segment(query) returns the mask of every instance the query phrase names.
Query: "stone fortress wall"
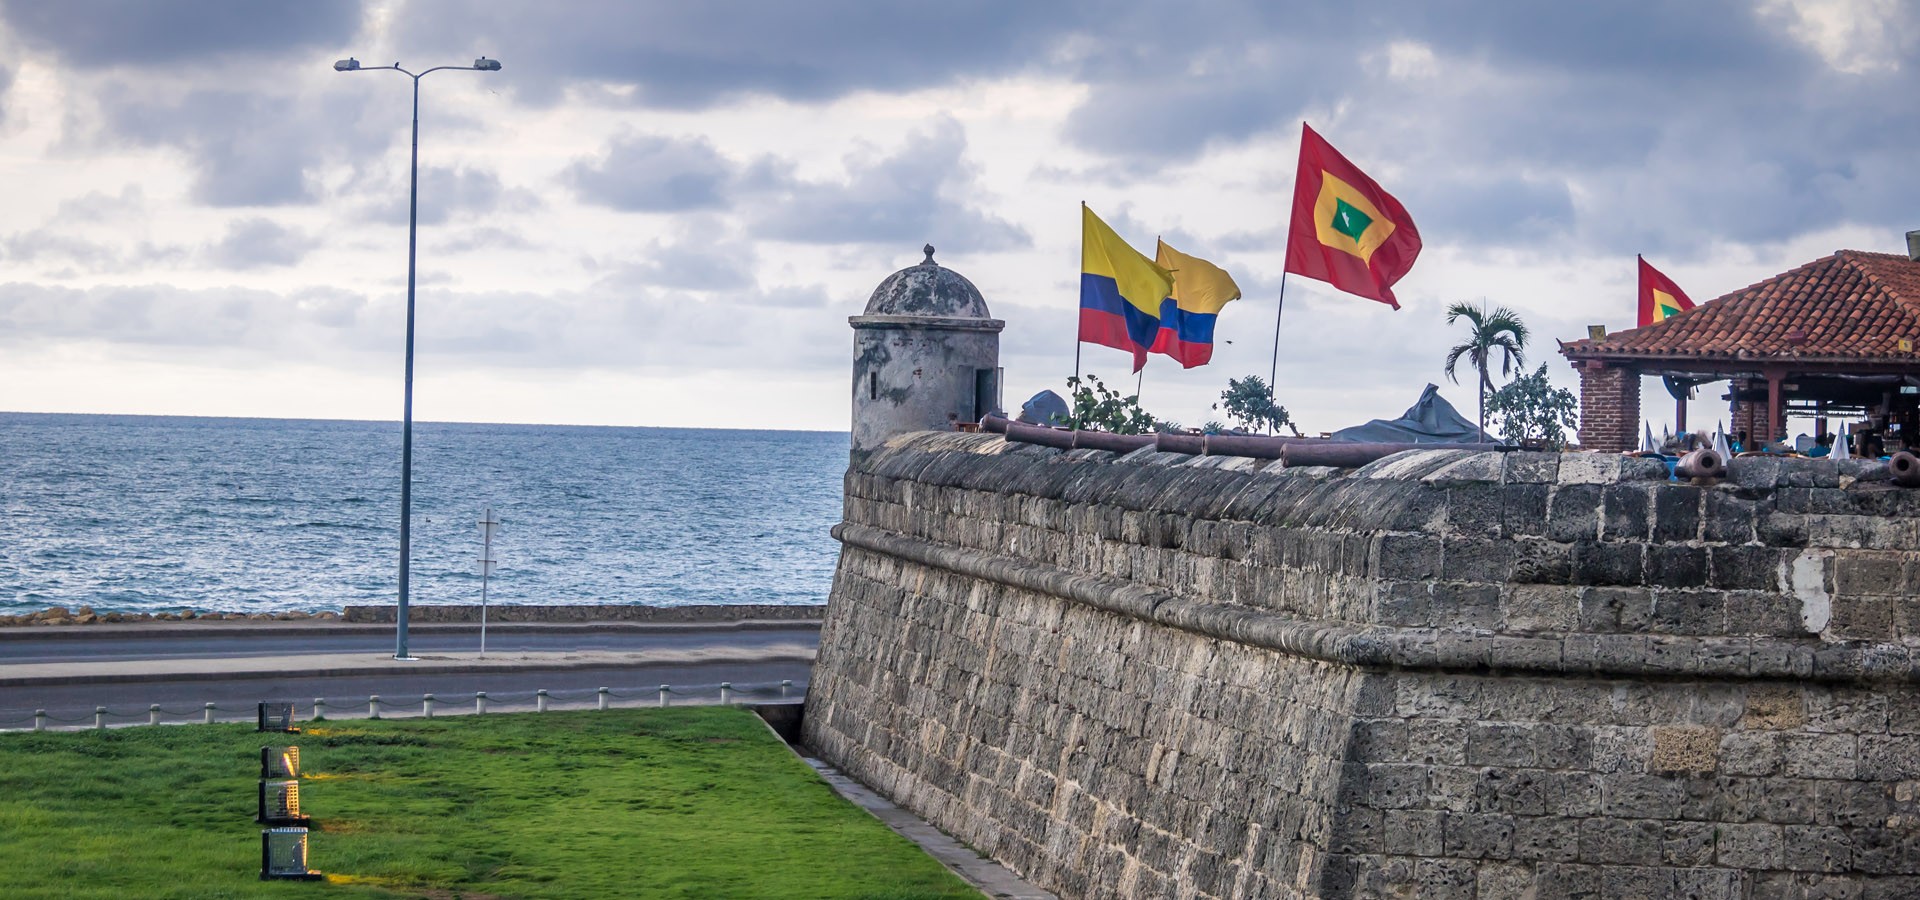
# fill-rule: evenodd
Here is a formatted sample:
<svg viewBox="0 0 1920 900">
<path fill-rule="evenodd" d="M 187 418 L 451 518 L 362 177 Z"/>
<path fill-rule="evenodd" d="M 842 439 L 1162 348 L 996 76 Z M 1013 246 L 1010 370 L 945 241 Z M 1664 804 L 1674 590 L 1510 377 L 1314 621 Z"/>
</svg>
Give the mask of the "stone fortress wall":
<svg viewBox="0 0 1920 900">
<path fill-rule="evenodd" d="M 1409 452 L 1354 471 L 1291 468 L 1240 458 L 1046 449 L 986 435 L 923 433 L 896 437 L 847 472 L 843 547 L 809 696 L 805 739 L 824 758 L 1063 897 L 1920 897 L 1920 603 L 1920 492 L 1896 488 L 1875 463 L 1738 459 L 1722 485 L 1669 484 L 1657 463 L 1604 454 Z"/>
</svg>

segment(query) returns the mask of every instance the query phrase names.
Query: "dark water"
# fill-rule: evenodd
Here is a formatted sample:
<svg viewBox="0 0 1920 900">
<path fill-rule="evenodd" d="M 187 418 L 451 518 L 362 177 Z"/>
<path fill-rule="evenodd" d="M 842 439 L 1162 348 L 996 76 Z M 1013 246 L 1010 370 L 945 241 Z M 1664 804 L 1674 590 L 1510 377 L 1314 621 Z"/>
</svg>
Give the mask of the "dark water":
<svg viewBox="0 0 1920 900">
<path fill-rule="evenodd" d="M 397 587 L 401 431 L 398 423 L 165 417 L 0 414 L 0 614 L 60 605 L 108 611 L 257 611 L 337 609 L 344 604 L 392 603 Z M 847 441 L 845 433 L 435 423 L 415 425 L 412 599 L 417 603 L 478 603 L 479 513 L 490 503 L 502 522 L 494 551 L 501 565 L 489 585 L 490 603 L 823 603 L 837 552 L 827 530 L 838 517 Z"/>
</svg>

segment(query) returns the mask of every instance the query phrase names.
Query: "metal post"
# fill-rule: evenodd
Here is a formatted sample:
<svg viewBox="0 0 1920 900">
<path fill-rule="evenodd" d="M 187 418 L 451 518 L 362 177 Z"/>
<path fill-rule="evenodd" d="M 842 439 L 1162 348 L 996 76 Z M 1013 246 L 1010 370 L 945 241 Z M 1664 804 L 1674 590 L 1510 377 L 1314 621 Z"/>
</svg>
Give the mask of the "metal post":
<svg viewBox="0 0 1920 900">
<path fill-rule="evenodd" d="M 486 692 L 482 691 L 475 692 L 475 714 L 484 714 L 487 709 L 487 697 Z"/>
<path fill-rule="evenodd" d="M 160 708 L 159 704 L 150 704 L 149 711 L 149 725 L 158 725 L 160 717 Z"/>
<path fill-rule="evenodd" d="M 412 137 L 410 165 L 409 235 L 403 419 L 403 477 L 401 501 L 400 555 L 395 659 L 412 659 L 408 651 L 409 598 L 410 582 L 410 542 L 414 359 L 415 355 L 415 333 L 419 106 L 419 75 L 413 75 Z"/>
<path fill-rule="evenodd" d="M 380 711 L 380 705 L 381 701 L 379 695 L 370 695 L 368 701 L 369 719 L 377 719 L 381 718 Z"/>
<path fill-rule="evenodd" d="M 547 711 L 549 694 L 547 690 L 540 689 L 536 691 L 536 712 L 543 713 Z"/>
<path fill-rule="evenodd" d="M 435 698 L 432 693 L 425 693 L 422 698 L 423 708 L 423 716 L 428 719 L 433 717 Z"/>
<path fill-rule="evenodd" d="M 731 703 L 731 696 L 732 686 L 730 682 L 722 682 L 720 686 L 720 704 L 725 705 Z"/>
<path fill-rule="evenodd" d="M 204 704 L 204 724 L 214 724 L 216 707 L 215 703 L 209 702 Z"/>
<path fill-rule="evenodd" d="M 41 732 L 46 730 L 47 713 L 46 709 L 35 709 L 33 730 L 37 732 Z"/>
<path fill-rule="evenodd" d="M 325 704 L 324 698 L 315 698 L 313 702 L 314 712 L 313 716 L 316 721 L 324 718 Z"/>
<path fill-rule="evenodd" d="M 500 523 L 494 518 L 492 509 L 489 505 L 484 511 L 483 516 L 479 523 L 483 538 L 483 548 L 478 564 L 482 578 L 482 601 L 480 625 L 480 643 L 479 656 L 484 659 L 488 621 L 488 588 L 491 574 L 496 564 L 492 551 L 492 539 Z"/>
<path fill-rule="evenodd" d="M 598 689 L 597 694 L 597 709 L 603 711 L 607 710 L 609 706 L 609 696 L 610 692 L 609 688 L 603 686 Z"/>
<path fill-rule="evenodd" d="M 659 694 L 658 705 L 663 708 L 669 706 L 669 699 L 670 685 L 663 684 L 658 687 Z"/>
<path fill-rule="evenodd" d="M 105 729 L 105 717 L 107 710 L 105 706 L 98 706 L 95 711 L 94 726 L 97 729 Z"/>
<path fill-rule="evenodd" d="M 783 679 L 781 682 L 781 697 L 784 699 L 788 698 L 790 689 L 792 685 L 791 679 Z"/>
</svg>

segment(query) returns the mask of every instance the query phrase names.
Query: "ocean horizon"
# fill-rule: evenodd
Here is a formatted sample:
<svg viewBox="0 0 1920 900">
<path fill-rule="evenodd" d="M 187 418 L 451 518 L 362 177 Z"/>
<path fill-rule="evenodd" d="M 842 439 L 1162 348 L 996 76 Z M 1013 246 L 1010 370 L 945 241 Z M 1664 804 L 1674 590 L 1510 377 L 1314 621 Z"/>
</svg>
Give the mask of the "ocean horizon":
<svg viewBox="0 0 1920 900">
<path fill-rule="evenodd" d="M 395 421 L 0 412 L 0 614 L 89 605 L 97 612 L 310 612 L 393 603 L 397 595 L 401 424 Z M 411 601 L 418 604 L 480 603 L 480 515 L 490 505 L 502 524 L 494 547 L 499 566 L 487 585 L 487 600 L 499 604 L 803 604 L 824 602 L 838 551 L 827 530 L 837 521 L 847 446 L 846 432 L 415 421 Z"/>
</svg>

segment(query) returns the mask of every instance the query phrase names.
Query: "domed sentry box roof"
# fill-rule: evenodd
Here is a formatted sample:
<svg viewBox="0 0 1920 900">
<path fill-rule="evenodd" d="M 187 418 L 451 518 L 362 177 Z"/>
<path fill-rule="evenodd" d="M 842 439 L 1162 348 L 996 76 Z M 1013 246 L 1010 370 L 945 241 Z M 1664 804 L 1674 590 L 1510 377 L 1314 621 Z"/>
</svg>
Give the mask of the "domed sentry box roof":
<svg viewBox="0 0 1920 900">
<path fill-rule="evenodd" d="M 914 317 L 991 320 L 991 316 L 986 303 L 977 288 L 962 275 L 939 265 L 933 259 L 934 247 L 930 244 L 922 248 L 927 257 L 919 264 L 900 270 L 882 281 L 872 294 L 864 310 L 863 317 Z"/>
</svg>

